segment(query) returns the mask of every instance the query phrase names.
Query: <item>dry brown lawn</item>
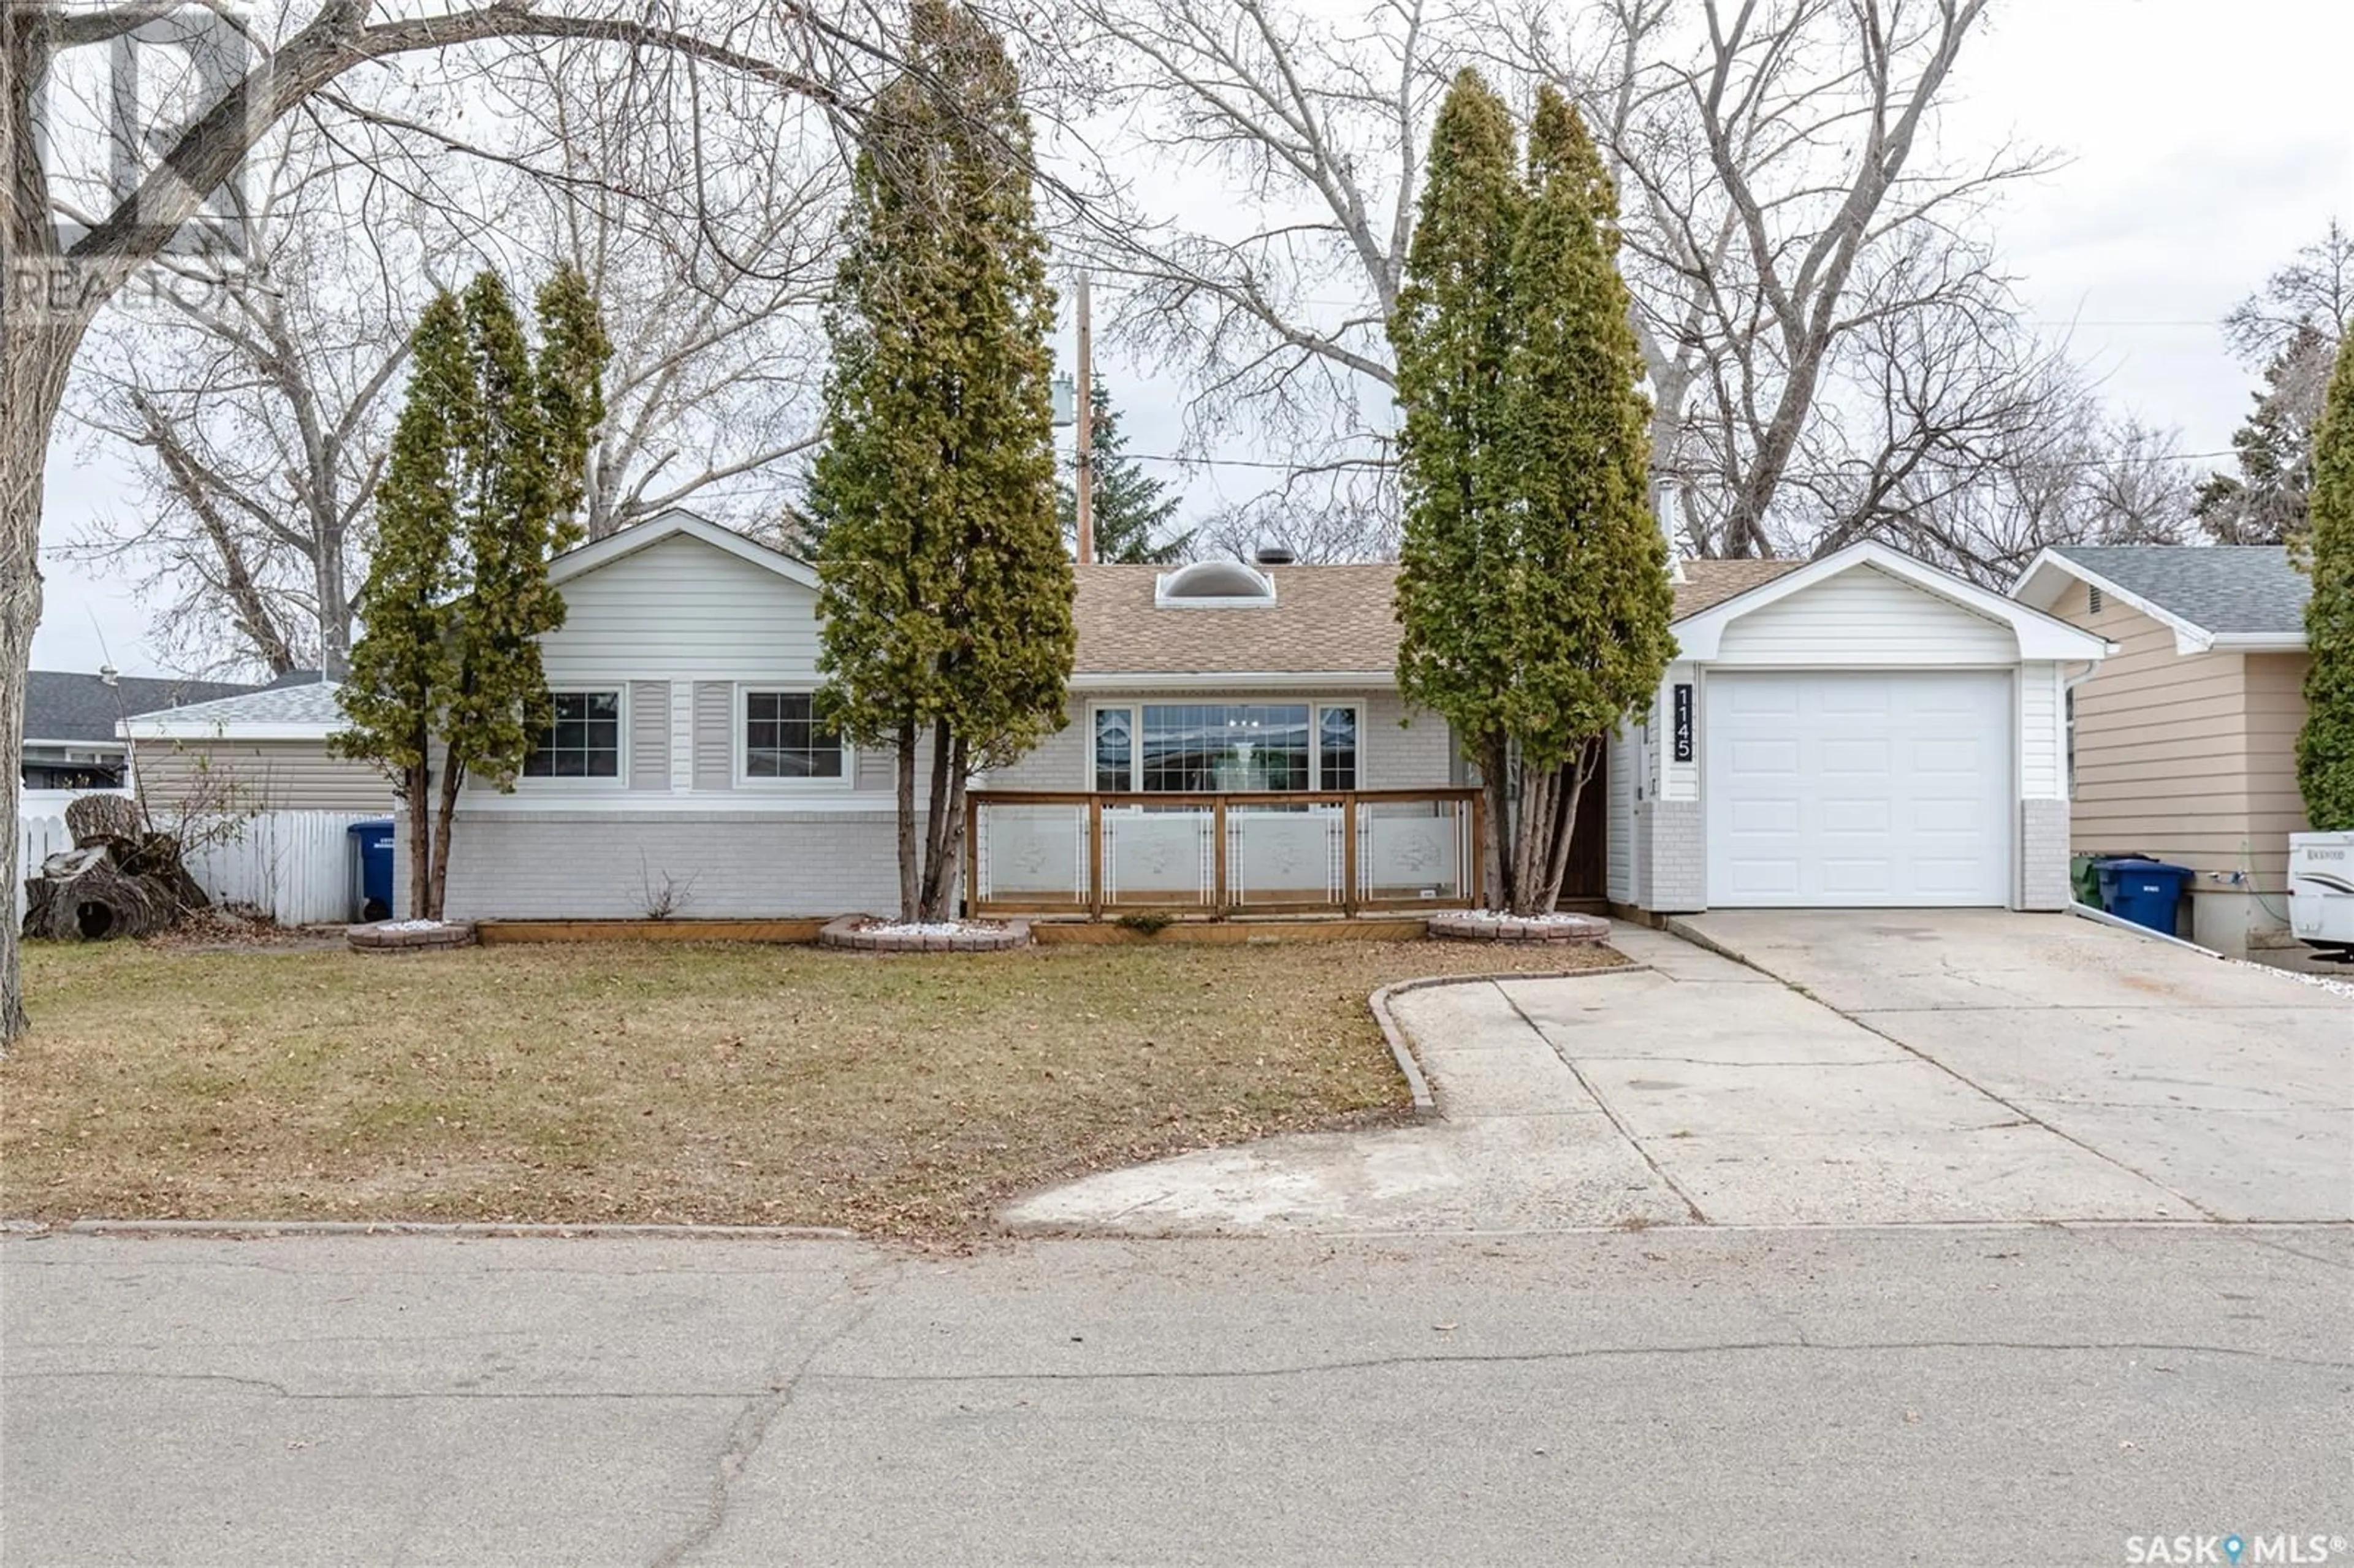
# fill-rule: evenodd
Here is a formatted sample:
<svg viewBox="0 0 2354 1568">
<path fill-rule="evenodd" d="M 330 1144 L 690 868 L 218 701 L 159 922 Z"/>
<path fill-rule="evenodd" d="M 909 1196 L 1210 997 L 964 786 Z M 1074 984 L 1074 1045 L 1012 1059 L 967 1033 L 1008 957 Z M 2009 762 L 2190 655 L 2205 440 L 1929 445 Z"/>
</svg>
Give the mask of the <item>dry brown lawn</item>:
<svg viewBox="0 0 2354 1568">
<path fill-rule="evenodd" d="M 129 945 L 28 948 L 26 975 L 36 1029 L 0 1066 L 0 1212 L 16 1218 L 163 1217 L 754 1223 L 849 1226 L 869 1234 L 947 1236 L 981 1231 L 1008 1196 L 1084 1171 L 1283 1130 L 1377 1124 L 1405 1114 L 1406 1092 L 1365 1005 L 1372 989 L 1405 977 L 1616 963 L 1615 954 L 1433 943 L 1209 946 L 1161 942 L 1056 947 L 1016 954 L 892 958 L 790 948 L 666 945 L 508 946 L 404 959 L 326 950 L 207 952 Z"/>
</svg>

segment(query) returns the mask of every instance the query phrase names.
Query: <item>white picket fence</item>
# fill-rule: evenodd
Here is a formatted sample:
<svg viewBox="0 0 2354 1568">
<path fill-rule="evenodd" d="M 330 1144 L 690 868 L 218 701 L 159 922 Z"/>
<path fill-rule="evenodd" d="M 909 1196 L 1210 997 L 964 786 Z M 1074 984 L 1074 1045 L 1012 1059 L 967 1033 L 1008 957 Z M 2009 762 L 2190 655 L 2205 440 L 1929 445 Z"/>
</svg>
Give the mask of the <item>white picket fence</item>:
<svg viewBox="0 0 2354 1568">
<path fill-rule="evenodd" d="M 382 814 L 288 810 L 260 813 L 236 824 L 227 834 L 189 853 L 186 863 L 194 878 L 216 902 L 238 901 L 267 909 L 281 924 L 334 923 L 351 918 L 357 891 L 358 866 L 347 829 L 355 822 L 382 820 Z M 55 815 L 47 811 L 53 791 L 26 797 L 41 814 L 22 813 L 19 821 L 19 878 L 14 890 L 13 919 L 22 922 L 26 897 L 22 881 L 48 855 L 73 846 L 58 800 Z"/>
</svg>

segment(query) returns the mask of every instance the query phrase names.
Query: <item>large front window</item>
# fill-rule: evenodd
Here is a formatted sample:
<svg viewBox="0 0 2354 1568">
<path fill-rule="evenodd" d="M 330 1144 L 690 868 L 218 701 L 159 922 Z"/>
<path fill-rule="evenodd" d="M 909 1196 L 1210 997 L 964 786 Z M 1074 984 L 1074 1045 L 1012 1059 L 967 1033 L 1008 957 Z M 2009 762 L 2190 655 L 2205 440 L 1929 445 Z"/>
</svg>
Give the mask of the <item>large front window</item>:
<svg viewBox="0 0 2354 1568">
<path fill-rule="evenodd" d="M 554 692 L 552 723 L 537 736 L 522 768 L 525 777 L 613 779 L 619 777 L 620 699 L 619 691 Z"/>
<path fill-rule="evenodd" d="M 839 779 L 844 774 L 844 756 L 840 736 L 818 722 L 811 693 L 752 691 L 745 694 L 744 774 L 749 779 Z"/>
<path fill-rule="evenodd" d="M 1106 792 L 1197 793 L 1341 791 L 1357 788 L 1357 708 L 1352 705 L 1297 704 L 1154 704 L 1097 707 L 1094 720 L 1094 787 Z"/>
</svg>

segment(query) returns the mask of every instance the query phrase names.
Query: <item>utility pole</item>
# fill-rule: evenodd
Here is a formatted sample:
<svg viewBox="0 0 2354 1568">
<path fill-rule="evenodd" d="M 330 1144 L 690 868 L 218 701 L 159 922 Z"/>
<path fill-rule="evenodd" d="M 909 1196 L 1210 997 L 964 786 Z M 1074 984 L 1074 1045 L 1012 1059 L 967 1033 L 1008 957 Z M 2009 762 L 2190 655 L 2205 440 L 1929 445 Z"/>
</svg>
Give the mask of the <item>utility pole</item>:
<svg viewBox="0 0 2354 1568">
<path fill-rule="evenodd" d="M 1076 495 L 1076 560 L 1084 564 L 1093 559 L 1092 483 L 1092 401 L 1091 309 L 1089 272 L 1082 268 L 1076 276 L 1076 344 L 1077 374 L 1074 412 L 1076 450 L 1075 482 Z"/>
</svg>

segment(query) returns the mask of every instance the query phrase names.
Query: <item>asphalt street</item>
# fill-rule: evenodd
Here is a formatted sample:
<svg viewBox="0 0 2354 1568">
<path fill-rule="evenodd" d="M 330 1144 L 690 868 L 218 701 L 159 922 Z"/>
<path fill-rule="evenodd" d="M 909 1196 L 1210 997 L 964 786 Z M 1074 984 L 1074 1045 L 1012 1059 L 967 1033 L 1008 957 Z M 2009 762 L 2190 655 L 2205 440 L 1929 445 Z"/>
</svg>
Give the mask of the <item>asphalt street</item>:
<svg viewBox="0 0 2354 1568">
<path fill-rule="evenodd" d="M 15 1564 L 1035 1563 L 2101 1564 L 2149 1561 L 2150 1543 L 2288 1537 L 2354 1562 L 2354 1233 L 2343 1226 L 2210 1224 L 1584 1232 L 1481 1237 L 1021 1241 L 955 1257 L 809 1241 L 44 1238 L 1 1245 L 0 1560 Z"/>
</svg>

